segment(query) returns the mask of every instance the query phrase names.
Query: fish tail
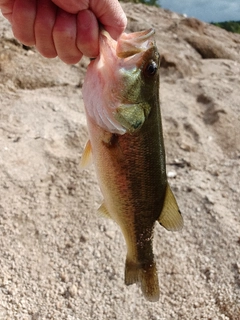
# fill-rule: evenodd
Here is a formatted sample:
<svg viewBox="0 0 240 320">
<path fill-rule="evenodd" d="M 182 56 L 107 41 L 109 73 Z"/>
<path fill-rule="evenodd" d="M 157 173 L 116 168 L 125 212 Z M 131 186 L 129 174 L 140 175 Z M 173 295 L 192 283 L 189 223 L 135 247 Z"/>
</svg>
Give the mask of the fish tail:
<svg viewBox="0 0 240 320">
<path fill-rule="evenodd" d="M 155 302 L 159 300 L 159 286 L 158 279 L 157 270 L 155 262 L 152 263 L 147 265 L 142 266 L 141 264 L 138 264 L 131 261 L 127 258 L 125 268 L 125 283 L 126 285 L 130 285 L 136 283 L 140 283 L 143 294 L 148 301 Z"/>
</svg>

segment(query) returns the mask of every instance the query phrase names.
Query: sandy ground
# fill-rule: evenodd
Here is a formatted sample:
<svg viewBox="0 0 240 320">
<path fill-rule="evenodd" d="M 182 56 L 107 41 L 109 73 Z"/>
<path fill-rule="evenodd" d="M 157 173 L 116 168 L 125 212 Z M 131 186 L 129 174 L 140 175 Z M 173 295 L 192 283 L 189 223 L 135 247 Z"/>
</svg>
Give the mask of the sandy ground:
<svg viewBox="0 0 240 320">
<path fill-rule="evenodd" d="M 59 319 L 68 320 L 85 319 L 131 319 L 162 320 L 181 319 L 236 320 L 240 318 L 240 159 L 240 35 L 233 35 L 213 26 L 160 9 L 141 5 L 123 4 L 129 20 L 128 31 L 135 31 L 153 26 L 156 30 L 156 39 L 162 59 L 160 95 L 167 157 L 167 170 L 173 178 L 168 178 L 184 215 L 185 227 L 180 233 L 170 233 L 157 225 L 155 231 L 154 248 L 158 269 L 161 293 L 159 303 L 150 303 L 144 300 L 139 288 L 134 285 L 127 288 L 124 284 L 124 268 L 126 249 L 123 237 L 118 227 L 113 221 L 102 218 L 96 212 L 101 201 L 101 197 L 93 168 L 82 172 L 79 167 L 79 161 L 87 136 L 81 89 L 88 59 L 73 66 L 67 66 L 57 59 L 49 60 L 40 57 L 33 48 L 23 48 L 12 36 L 8 23 L 0 17 L 0 186 L 0 320 L 22 319 L 26 320 Z"/>
</svg>

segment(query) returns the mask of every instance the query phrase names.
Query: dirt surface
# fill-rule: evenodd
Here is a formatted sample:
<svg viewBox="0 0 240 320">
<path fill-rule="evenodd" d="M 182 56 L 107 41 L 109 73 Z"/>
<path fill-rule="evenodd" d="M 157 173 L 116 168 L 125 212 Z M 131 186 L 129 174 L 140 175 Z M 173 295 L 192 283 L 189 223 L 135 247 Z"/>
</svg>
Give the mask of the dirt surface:
<svg viewBox="0 0 240 320">
<path fill-rule="evenodd" d="M 194 19 L 184 17 L 168 11 L 141 5 L 123 4 L 129 20 L 128 31 L 142 30 L 151 26 L 155 28 L 157 43 L 162 59 L 160 96 L 167 158 L 169 181 L 176 195 L 184 218 L 185 226 L 181 232 L 171 233 L 156 225 L 154 240 L 154 249 L 158 270 L 161 294 L 159 303 L 150 303 L 144 300 L 139 288 L 134 285 L 127 288 L 124 284 L 124 268 L 126 248 L 120 229 L 113 221 L 102 218 L 96 212 L 101 201 L 101 197 L 93 168 L 82 172 L 79 167 L 80 158 L 87 136 L 81 89 L 88 60 L 84 60 L 73 66 L 66 65 L 57 59 L 50 60 L 42 58 L 33 48 L 23 48 L 13 37 L 8 22 L 0 17 L 0 187 L 0 320 L 22 319 L 26 320 L 55 319 L 71 320 L 82 319 L 127 319 L 165 320 L 178 319 L 239 320 L 240 314 L 240 125 L 240 37 Z"/>
</svg>

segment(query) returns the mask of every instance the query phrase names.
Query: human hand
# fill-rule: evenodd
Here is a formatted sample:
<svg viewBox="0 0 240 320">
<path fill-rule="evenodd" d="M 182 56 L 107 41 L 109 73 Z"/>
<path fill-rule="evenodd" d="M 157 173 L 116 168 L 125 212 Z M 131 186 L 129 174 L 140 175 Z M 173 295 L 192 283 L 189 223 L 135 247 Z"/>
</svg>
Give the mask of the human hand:
<svg viewBox="0 0 240 320">
<path fill-rule="evenodd" d="M 83 55 L 90 57 L 96 57 L 99 52 L 99 46 L 98 42 L 99 34 L 99 22 L 107 30 L 114 39 L 117 39 L 124 30 L 126 26 L 126 17 L 118 1 L 116 0 L 0 0 L 0 8 L 4 16 L 10 21 L 14 35 L 19 41 L 28 46 L 35 45 L 38 51 L 45 57 L 52 58 L 57 56 L 66 63 L 72 64 L 76 63 L 81 59 Z"/>
</svg>

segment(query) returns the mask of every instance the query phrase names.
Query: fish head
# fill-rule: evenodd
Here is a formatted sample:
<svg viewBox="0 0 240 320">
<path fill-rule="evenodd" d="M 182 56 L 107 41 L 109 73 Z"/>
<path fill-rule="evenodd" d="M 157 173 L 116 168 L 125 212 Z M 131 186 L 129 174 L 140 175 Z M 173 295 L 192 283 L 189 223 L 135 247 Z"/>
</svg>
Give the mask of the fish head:
<svg viewBox="0 0 240 320">
<path fill-rule="evenodd" d="M 100 53 L 98 57 L 89 64 L 86 75 L 83 88 L 83 96 L 87 116 L 104 130 L 117 134 L 133 133 L 141 128 L 148 116 L 153 106 L 154 99 L 158 99 L 159 77 L 159 71 L 160 63 L 159 55 L 154 38 L 154 30 L 150 29 L 145 31 L 137 32 L 129 34 L 123 33 L 117 41 L 111 38 L 109 34 L 104 30 L 100 33 Z"/>
</svg>

